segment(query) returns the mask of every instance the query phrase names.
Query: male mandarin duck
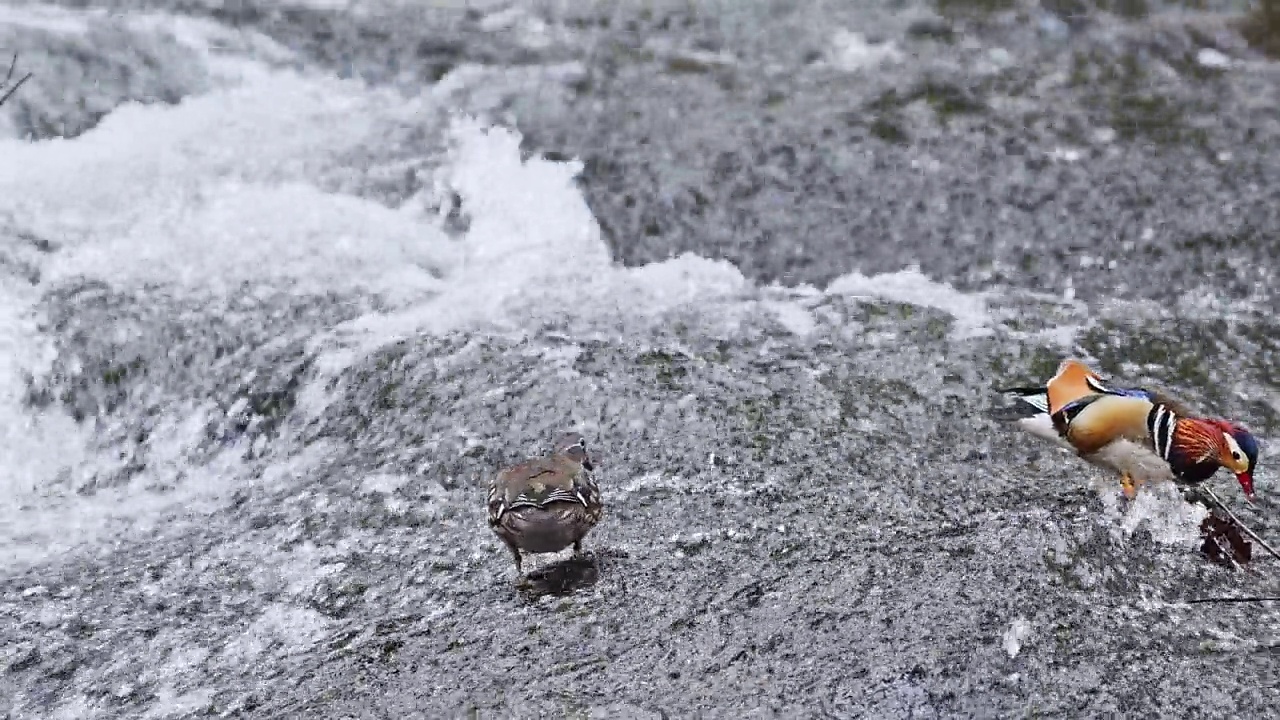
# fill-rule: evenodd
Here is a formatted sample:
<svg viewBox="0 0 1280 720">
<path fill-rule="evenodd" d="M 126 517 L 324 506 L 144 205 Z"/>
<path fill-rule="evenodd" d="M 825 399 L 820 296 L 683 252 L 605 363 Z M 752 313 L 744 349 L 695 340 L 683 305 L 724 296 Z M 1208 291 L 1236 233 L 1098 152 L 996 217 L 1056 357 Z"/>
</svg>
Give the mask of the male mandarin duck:
<svg viewBox="0 0 1280 720">
<path fill-rule="evenodd" d="M 603 516 L 603 505 L 584 437 L 577 433 L 566 433 L 558 439 L 551 455 L 529 459 L 499 472 L 489 486 L 487 500 L 489 525 L 508 547 L 513 555 L 518 573 L 522 570 L 521 550 L 530 553 L 553 553 L 572 545 L 576 554 L 581 552 L 581 541 Z"/>
<path fill-rule="evenodd" d="M 1259 452 L 1258 442 L 1245 428 L 1228 420 L 1200 417 L 1185 405 L 1163 393 L 1149 388 L 1121 388 L 1108 386 L 1100 376 L 1079 360 L 1063 360 L 1056 374 L 1042 387 L 1021 387 L 998 390 L 1010 394 L 1036 411 L 1018 422 L 1032 433 L 1067 445 L 1090 463 L 1119 472 L 1125 495 L 1132 500 L 1141 484 L 1166 480 L 1195 487 L 1212 477 L 1221 466 L 1234 473 L 1247 499 L 1254 500 L 1253 475 Z"/>
</svg>

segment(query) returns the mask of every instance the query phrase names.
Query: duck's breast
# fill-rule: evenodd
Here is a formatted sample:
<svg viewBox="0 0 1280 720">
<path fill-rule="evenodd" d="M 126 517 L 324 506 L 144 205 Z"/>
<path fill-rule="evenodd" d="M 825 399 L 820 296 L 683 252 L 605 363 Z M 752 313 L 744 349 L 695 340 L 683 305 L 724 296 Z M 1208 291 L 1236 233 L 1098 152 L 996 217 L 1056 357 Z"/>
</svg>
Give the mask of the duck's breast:
<svg viewBox="0 0 1280 720">
<path fill-rule="evenodd" d="M 582 538 L 595 523 L 591 513 L 579 503 L 556 502 L 544 508 L 522 507 L 508 512 L 502 519 L 500 533 L 513 538 L 518 546 L 530 553 L 547 553 L 560 551 Z"/>
</svg>

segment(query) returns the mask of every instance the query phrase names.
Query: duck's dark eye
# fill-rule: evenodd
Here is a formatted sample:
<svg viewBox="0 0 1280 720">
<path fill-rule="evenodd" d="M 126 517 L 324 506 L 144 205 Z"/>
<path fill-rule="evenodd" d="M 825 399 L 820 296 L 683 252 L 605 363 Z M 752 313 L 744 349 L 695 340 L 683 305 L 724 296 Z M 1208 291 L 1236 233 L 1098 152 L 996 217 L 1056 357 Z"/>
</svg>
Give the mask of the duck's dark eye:
<svg viewBox="0 0 1280 720">
<path fill-rule="evenodd" d="M 1237 461 L 1241 460 L 1241 456 L 1239 452 L 1232 451 L 1232 458 Z"/>
</svg>

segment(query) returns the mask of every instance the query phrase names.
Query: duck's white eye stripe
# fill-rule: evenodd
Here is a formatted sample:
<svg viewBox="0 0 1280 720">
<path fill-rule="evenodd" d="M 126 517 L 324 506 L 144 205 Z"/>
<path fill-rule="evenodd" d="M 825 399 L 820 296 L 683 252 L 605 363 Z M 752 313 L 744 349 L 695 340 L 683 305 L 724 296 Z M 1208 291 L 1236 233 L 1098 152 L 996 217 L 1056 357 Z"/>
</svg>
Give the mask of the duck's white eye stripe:
<svg viewBox="0 0 1280 720">
<path fill-rule="evenodd" d="M 1237 442 L 1234 437 L 1227 433 L 1223 433 L 1225 442 L 1233 457 L 1239 459 L 1244 456 Z"/>
<path fill-rule="evenodd" d="M 1111 392 L 1109 388 L 1098 380 L 1090 376 L 1086 376 L 1086 385 L 1092 390 L 1098 393 L 1106 394 L 1110 394 Z"/>
</svg>

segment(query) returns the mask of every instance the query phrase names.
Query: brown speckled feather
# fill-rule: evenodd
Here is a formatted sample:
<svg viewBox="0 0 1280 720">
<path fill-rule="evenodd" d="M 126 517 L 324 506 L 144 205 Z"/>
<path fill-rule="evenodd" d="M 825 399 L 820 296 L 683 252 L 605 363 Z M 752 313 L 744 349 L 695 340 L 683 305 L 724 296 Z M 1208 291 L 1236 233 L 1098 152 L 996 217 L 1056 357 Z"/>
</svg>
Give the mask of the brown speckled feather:
<svg viewBox="0 0 1280 720">
<path fill-rule="evenodd" d="M 491 511 L 493 507 L 493 500 L 500 501 L 509 507 L 523 497 L 527 499 L 540 501 L 547 498 L 552 492 L 558 490 L 571 492 L 575 490 L 575 482 L 584 471 L 581 464 L 561 455 L 530 459 L 501 471 L 494 483 L 499 492 L 491 500 Z"/>
<path fill-rule="evenodd" d="M 541 553 L 556 552 L 572 545 L 578 552 L 582 538 L 603 518 L 603 506 L 592 463 L 580 436 L 572 433 L 557 443 L 557 451 L 549 456 L 529 459 L 498 472 L 489 487 L 487 503 L 489 525 L 511 550 L 518 571 L 521 567 L 520 552 Z"/>
</svg>

